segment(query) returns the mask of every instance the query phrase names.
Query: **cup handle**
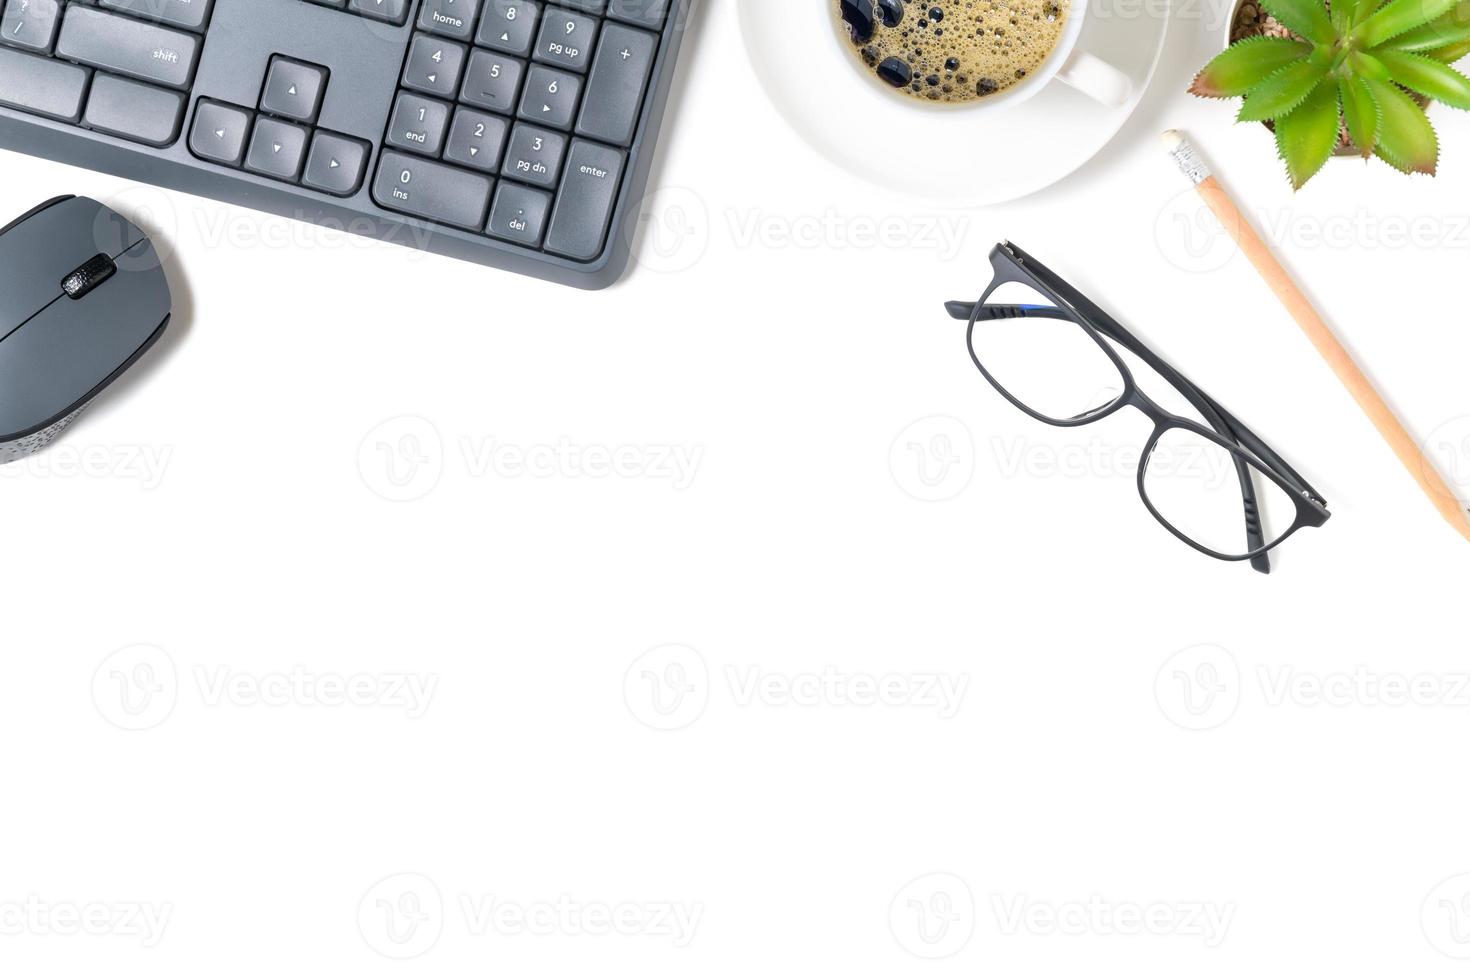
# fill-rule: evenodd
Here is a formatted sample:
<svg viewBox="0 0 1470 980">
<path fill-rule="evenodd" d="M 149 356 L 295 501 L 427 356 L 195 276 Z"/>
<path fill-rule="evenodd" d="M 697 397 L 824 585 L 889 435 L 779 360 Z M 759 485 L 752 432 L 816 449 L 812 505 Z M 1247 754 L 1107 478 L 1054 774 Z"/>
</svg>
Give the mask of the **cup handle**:
<svg viewBox="0 0 1470 980">
<path fill-rule="evenodd" d="M 1131 97 L 1135 88 L 1132 80 L 1120 70 L 1107 62 L 1082 50 L 1075 50 L 1056 77 L 1061 81 L 1110 108 L 1122 107 Z"/>
</svg>

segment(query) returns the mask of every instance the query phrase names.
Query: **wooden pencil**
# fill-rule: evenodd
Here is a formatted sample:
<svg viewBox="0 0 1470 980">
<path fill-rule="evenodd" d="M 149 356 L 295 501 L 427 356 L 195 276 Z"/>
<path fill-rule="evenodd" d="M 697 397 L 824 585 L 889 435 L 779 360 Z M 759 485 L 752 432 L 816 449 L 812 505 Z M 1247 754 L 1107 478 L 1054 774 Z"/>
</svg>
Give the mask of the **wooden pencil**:
<svg viewBox="0 0 1470 980">
<path fill-rule="evenodd" d="M 1175 129 L 1162 134 L 1165 147 L 1199 194 L 1319 352 L 1443 517 L 1463 536 L 1470 540 L 1470 516 L 1463 504 L 1327 324 L 1223 186 L 1216 179 L 1192 143 Z"/>
</svg>

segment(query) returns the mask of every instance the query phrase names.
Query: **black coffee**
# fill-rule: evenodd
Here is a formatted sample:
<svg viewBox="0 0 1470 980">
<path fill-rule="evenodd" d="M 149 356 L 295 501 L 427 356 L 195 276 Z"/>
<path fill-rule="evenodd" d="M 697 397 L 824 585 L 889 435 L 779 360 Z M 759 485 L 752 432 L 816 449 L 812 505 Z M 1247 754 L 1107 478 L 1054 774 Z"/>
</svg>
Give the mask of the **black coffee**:
<svg viewBox="0 0 1470 980">
<path fill-rule="evenodd" d="M 836 14 L 864 67 L 899 92 L 927 100 L 960 103 L 982 99 L 1013 86 L 1039 68 L 1059 42 L 1068 12 L 1068 0 L 944 0 L 927 3 L 909 0 L 827 0 L 835 5 Z"/>
</svg>

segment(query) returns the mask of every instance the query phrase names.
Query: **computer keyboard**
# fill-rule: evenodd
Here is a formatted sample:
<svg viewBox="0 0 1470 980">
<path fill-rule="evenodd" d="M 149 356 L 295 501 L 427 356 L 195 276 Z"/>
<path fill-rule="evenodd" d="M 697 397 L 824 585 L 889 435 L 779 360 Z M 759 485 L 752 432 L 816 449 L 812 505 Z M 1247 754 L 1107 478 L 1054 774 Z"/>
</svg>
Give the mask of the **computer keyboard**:
<svg viewBox="0 0 1470 980">
<path fill-rule="evenodd" d="M 619 278 L 629 259 L 627 223 L 636 218 L 690 0 L 0 0 L 0 146 L 584 288 L 600 288 Z"/>
</svg>

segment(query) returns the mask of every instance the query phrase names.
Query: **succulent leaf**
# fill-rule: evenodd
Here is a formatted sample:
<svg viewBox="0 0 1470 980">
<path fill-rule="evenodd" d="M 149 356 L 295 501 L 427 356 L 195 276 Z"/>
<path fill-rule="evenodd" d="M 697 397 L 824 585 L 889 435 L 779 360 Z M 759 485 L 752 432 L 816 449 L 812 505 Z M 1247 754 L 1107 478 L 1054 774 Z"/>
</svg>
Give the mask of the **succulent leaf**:
<svg viewBox="0 0 1470 980">
<path fill-rule="evenodd" d="M 1420 26 L 1437 19 L 1455 8 L 1460 0 L 1393 0 L 1370 17 L 1355 30 L 1355 39 L 1362 47 L 1371 49 Z"/>
<path fill-rule="evenodd" d="M 1195 95 L 1218 98 L 1241 96 L 1265 80 L 1271 74 L 1288 64 L 1305 59 L 1312 51 L 1311 45 L 1287 38 L 1258 37 L 1237 42 L 1217 57 L 1198 74 L 1190 90 Z"/>
<path fill-rule="evenodd" d="M 1339 92 L 1344 118 L 1351 137 L 1365 159 L 1371 156 L 1376 142 L 1380 116 L 1378 105 L 1361 78 L 1349 75 L 1341 78 L 1339 82 Z"/>
<path fill-rule="evenodd" d="M 1277 70 L 1249 91 L 1238 117 L 1238 121 L 1261 121 L 1280 118 L 1300 106 L 1326 76 L 1329 67 L 1312 61 L 1298 61 Z"/>
<path fill-rule="evenodd" d="M 1389 70 L 1400 85 L 1455 108 L 1470 110 L 1470 80 L 1456 70 L 1443 63 L 1422 55 L 1391 50 L 1379 50 L 1375 55 Z"/>
<path fill-rule="evenodd" d="M 1432 51 L 1426 52 L 1429 56 L 1442 63 L 1451 64 L 1459 61 L 1470 54 L 1470 40 Z"/>
<path fill-rule="evenodd" d="M 1395 85 L 1365 78 L 1364 82 L 1380 110 L 1380 123 L 1374 153 L 1403 173 L 1435 173 L 1438 156 L 1438 141 L 1433 128 L 1423 110 L 1416 102 Z"/>
<path fill-rule="evenodd" d="M 1390 0 L 1354 0 L 1352 15 L 1352 22 L 1355 27 L 1360 25 L 1384 6 Z"/>
<path fill-rule="evenodd" d="M 1322 168 L 1331 156 L 1339 138 L 1339 115 L 1338 86 L 1329 79 L 1323 78 L 1296 109 L 1276 120 L 1276 138 L 1280 155 L 1285 163 L 1294 189 L 1299 190 Z"/>
<path fill-rule="evenodd" d="M 1430 52 L 1470 40 L 1470 17 L 1461 16 L 1460 10 L 1456 10 L 1397 37 L 1390 43 L 1394 49 L 1413 52 Z"/>
<path fill-rule="evenodd" d="M 1293 32 L 1311 42 L 1318 44 L 1333 44 L 1338 37 L 1322 0 L 1262 0 L 1262 6 L 1279 21 Z"/>
<path fill-rule="evenodd" d="M 1372 55 L 1363 52 L 1353 51 L 1348 55 L 1347 64 L 1352 73 L 1360 77 L 1390 84 L 1393 80 L 1392 74 L 1384 64 Z"/>
</svg>

